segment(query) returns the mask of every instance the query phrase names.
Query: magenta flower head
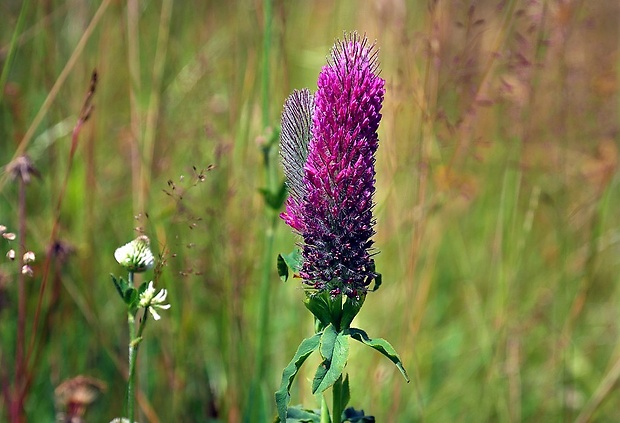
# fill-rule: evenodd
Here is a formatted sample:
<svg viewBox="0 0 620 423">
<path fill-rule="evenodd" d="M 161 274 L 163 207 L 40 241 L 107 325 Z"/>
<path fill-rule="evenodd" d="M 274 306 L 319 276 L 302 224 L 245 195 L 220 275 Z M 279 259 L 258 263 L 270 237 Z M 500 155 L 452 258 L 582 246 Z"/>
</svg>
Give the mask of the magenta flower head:
<svg viewBox="0 0 620 423">
<path fill-rule="evenodd" d="M 292 229 L 303 237 L 302 252 L 303 260 L 300 275 L 306 285 L 319 291 L 329 291 L 332 295 L 345 294 L 350 298 L 356 298 L 365 293 L 375 277 L 372 242 L 374 233 L 373 198 L 375 187 L 375 154 L 378 144 L 377 130 L 381 117 L 380 112 L 384 95 L 384 80 L 378 76 L 378 53 L 374 44 L 369 44 L 367 38 L 353 33 L 336 42 L 327 65 L 323 67 L 318 79 L 318 89 L 314 96 L 307 90 L 296 91 L 286 100 L 282 117 L 281 155 L 289 192 L 285 213 L 280 216 Z"/>
</svg>

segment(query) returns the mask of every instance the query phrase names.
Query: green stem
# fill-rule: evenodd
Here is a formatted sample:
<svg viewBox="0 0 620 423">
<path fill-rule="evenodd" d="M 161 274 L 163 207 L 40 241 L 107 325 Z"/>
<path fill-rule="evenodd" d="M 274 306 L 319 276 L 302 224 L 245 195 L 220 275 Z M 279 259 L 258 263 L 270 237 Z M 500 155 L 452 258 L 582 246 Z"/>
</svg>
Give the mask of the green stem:
<svg viewBox="0 0 620 423">
<path fill-rule="evenodd" d="M 326 400 L 324 395 L 321 395 L 321 408 L 320 423 L 331 423 L 330 414 L 329 416 L 329 411 Z"/>
<path fill-rule="evenodd" d="M 342 374 L 336 381 L 332 387 L 333 403 L 333 423 L 340 423 L 343 410 L 342 408 L 343 386 L 343 379 Z"/>
<path fill-rule="evenodd" d="M 273 5 L 271 0 L 264 0 L 264 15 L 265 23 L 263 43 L 262 72 L 261 88 L 262 94 L 262 122 L 264 128 L 268 127 L 270 122 L 269 113 L 270 106 L 269 85 L 269 67 L 271 42 L 272 12 Z"/>
<path fill-rule="evenodd" d="M 264 420 L 266 415 L 265 402 L 262 386 L 266 365 L 266 348 L 268 344 L 269 308 L 271 277 L 272 279 L 274 236 L 278 219 L 278 213 L 265 203 L 267 222 L 265 234 L 258 314 L 257 346 L 255 360 L 255 373 L 250 388 L 250 399 L 243 421 L 249 421 L 250 416 L 259 416 Z M 264 15 L 265 23 L 264 30 L 261 84 L 262 104 L 262 119 L 263 129 L 267 128 L 270 122 L 269 109 L 269 69 L 271 38 L 272 14 L 272 0 L 264 0 Z M 275 164 L 273 143 L 270 139 L 264 159 L 266 187 L 269 192 L 277 192 L 277 169 Z M 258 411 L 256 407 L 255 398 L 258 398 Z"/>
<path fill-rule="evenodd" d="M 135 311 L 130 309 L 128 312 L 129 338 L 129 347 L 128 351 L 129 369 L 128 379 L 127 400 L 127 412 L 130 423 L 134 423 L 134 401 L 135 393 L 134 395 L 135 383 L 135 364 L 137 356 L 137 352 L 138 346 L 136 342 Z M 129 272 L 128 281 L 132 286 L 134 282 L 134 276 L 133 272 Z"/>
<path fill-rule="evenodd" d="M 18 19 L 10 42 L 9 49 L 4 61 L 2 72 L 0 75 L 0 105 L 4 98 L 4 88 L 8 79 L 8 76 L 12 68 L 13 59 L 18 48 L 18 37 L 22 34 L 22 30 L 29 7 L 29 1 L 23 1 Z"/>
</svg>

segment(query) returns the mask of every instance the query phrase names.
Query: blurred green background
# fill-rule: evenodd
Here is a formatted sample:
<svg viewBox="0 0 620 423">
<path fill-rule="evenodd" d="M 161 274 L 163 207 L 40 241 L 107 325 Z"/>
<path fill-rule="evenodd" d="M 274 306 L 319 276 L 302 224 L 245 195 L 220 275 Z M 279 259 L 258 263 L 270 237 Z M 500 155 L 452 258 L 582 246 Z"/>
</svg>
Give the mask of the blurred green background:
<svg viewBox="0 0 620 423">
<path fill-rule="evenodd" d="M 378 422 L 518 421 L 614 421 L 618 418 L 620 363 L 620 292 L 618 285 L 620 242 L 618 179 L 618 81 L 620 4 L 616 1 L 402 1 L 137 1 L 4 1 L 0 5 L 0 94 L 0 165 L 9 164 L 18 151 L 28 153 L 39 173 L 26 188 L 25 248 L 37 254 L 33 278 L 26 278 L 26 340 L 34 336 L 26 410 L 29 422 L 47 422 L 55 419 L 54 390 L 62 381 L 82 374 L 101 380 L 108 388 L 86 412 L 85 421 L 106 422 L 124 412 L 127 330 L 123 304 L 117 297 L 108 273 L 122 274 L 113 256 L 114 250 L 144 231 L 165 260 L 157 284 L 168 289 L 172 308 L 146 330 L 139 357 L 140 422 L 262 421 L 261 402 L 270 420 L 276 410 L 271 397 L 299 342 L 313 333 L 312 317 L 302 304 L 303 292 L 298 281 L 280 282 L 275 271 L 275 254 L 293 249 L 296 239 L 281 221 L 276 224 L 268 296 L 267 347 L 261 360 L 265 373 L 258 391 L 250 386 L 257 369 L 257 334 L 263 258 L 271 218 L 258 191 L 270 183 L 262 152 L 277 127 L 284 98 L 295 88 L 316 88 L 316 79 L 336 38 L 353 29 L 377 42 L 386 92 L 377 158 L 376 229 L 377 265 L 385 284 L 369 296 L 354 324 L 389 340 L 400 353 L 413 381 L 407 385 L 393 365 L 381 355 L 353 344 L 348 370 L 352 386 L 352 405 L 376 416 Z M 3 256 L 19 242 L 0 239 L 0 374 L 4 397 L 14 384 L 19 266 Z M 19 232 L 18 185 L 5 171 L 0 180 L 0 224 Z M 99 76 L 90 119 L 81 129 L 75 157 L 70 163 L 71 135 L 95 68 Z M 309 389 L 317 358 L 306 364 L 293 387 L 292 404 L 320 405 Z M 58 244 L 66 255 L 47 255 L 56 221 Z M 7 418 L 7 401 L 0 403 L 0 420 Z"/>
</svg>

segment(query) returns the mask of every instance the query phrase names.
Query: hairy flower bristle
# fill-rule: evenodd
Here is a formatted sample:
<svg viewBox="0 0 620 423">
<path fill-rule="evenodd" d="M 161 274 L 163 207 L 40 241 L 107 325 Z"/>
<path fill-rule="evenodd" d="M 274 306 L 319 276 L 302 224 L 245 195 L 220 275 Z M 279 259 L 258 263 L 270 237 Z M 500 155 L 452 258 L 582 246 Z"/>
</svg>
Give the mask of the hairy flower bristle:
<svg viewBox="0 0 620 423">
<path fill-rule="evenodd" d="M 302 223 L 297 217 L 300 213 L 299 209 L 306 195 L 306 188 L 304 182 L 304 167 L 308 154 L 308 148 L 312 131 L 312 117 L 314 109 L 314 98 L 308 89 L 303 89 L 298 91 L 296 90 L 287 98 L 282 115 L 280 142 L 280 151 L 289 194 L 286 205 L 286 211 L 282 215 L 285 222 L 298 231 L 302 231 Z"/>
</svg>

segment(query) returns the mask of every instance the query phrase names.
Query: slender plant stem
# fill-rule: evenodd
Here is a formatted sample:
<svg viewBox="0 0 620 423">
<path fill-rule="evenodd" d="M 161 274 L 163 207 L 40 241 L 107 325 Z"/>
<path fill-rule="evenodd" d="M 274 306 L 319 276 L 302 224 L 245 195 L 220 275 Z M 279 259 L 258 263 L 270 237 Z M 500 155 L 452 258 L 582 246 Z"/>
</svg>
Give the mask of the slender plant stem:
<svg viewBox="0 0 620 423">
<path fill-rule="evenodd" d="M 327 407 L 327 402 L 324 395 L 321 395 L 321 408 L 320 423 L 331 423 L 328 406 Z"/>
<path fill-rule="evenodd" d="M 18 178 L 19 187 L 18 194 L 18 212 L 19 216 L 18 249 L 18 313 L 17 332 L 16 363 L 15 382 L 14 387 L 16 394 L 12 404 L 13 408 L 12 419 L 17 422 L 21 422 L 21 416 L 23 412 L 23 401 L 25 397 L 25 391 L 26 387 L 24 383 L 26 370 L 25 353 L 25 342 L 26 302 L 25 279 L 22 270 L 24 263 L 25 243 L 26 221 L 26 183 L 23 178 Z"/>
<path fill-rule="evenodd" d="M 270 102 L 269 89 L 269 66 L 271 42 L 272 13 L 273 5 L 272 0 L 264 0 L 264 16 L 265 22 L 263 43 L 262 72 L 261 88 L 262 94 L 262 122 L 264 127 L 268 127 L 270 122 L 269 109 Z"/>
<path fill-rule="evenodd" d="M 127 392 L 127 413 L 130 423 L 134 423 L 134 410 L 135 396 L 134 392 L 135 388 L 135 361 L 136 363 L 138 345 L 136 341 L 135 312 L 134 310 L 128 310 L 129 340 L 128 356 L 129 362 L 128 387 Z M 128 280 L 132 286 L 134 282 L 134 276 L 133 272 L 129 272 Z"/>
<path fill-rule="evenodd" d="M 130 109 L 130 128 L 132 137 L 131 148 L 131 158 L 133 203 L 134 214 L 138 214 L 144 210 L 145 202 L 144 203 L 145 195 L 141 186 L 141 181 L 142 169 L 144 165 L 141 148 L 143 137 L 143 128 L 142 115 L 140 101 L 142 94 L 140 59 L 139 27 L 138 23 L 140 15 L 138 0 L 129 0 L 127 3 L 127 58 L 129 74 L 130 89 L 129 93 Z"/>
<path fill-rule="evenodd" d="M 267 333 L 268 319 L 269 297 L 273 250 L 273 244 L 275 229 L 277 222 L 277 214 L 266 204 L 266 211 L 269 221 L 265 236 L 265 243 L 259 304 L 259 325 L 257 345 L 257 369 L 256 373 L 258 380 L 262 380 L 265 366 L 264 359 Z M 269 121 L 269 104 L 268 100 L 269 74 L 269 60 L 271 25 L 271 14 L 272 4 L 271 0 L 266 0 L 264 5 L 265 9 L 265 27 L 263 53 L 262 86 L 263 108 L 262 112 L 264 129 L 268 127 Z M 269 192 L 274 192 L 276 188 L 272 169 L 274 166 L 272 155 L 273 146 L 269 145 L 269 150 L 265 157 L 266 187 Z"/>
<path fill-rule="evenodd" d="M 265 208 L 268 222 L 265 234 L 262 273 L 259 302 L 258 317 L 257 345 L 255 367 L 255 376 L 251 385 L 249 406 L 245 418 L 249 418 L 250 414 L 256 415 L 255 405 L 253 397 L 258 396 L 260 402 L 258 414 L 264 419 L 265 407 L 261 384 L 264 378 L 266 364 L 265 353 L 268 340 L 270 285 L 272 273 L 274 236 L 277 223 L 277 213 L 266 203 Z M 264 16 L 265 22 L 263 44 L 263 54 L 261 83 L 262 105 L 262 120 L 263 128 L 267 129 L 270 121 L 269 112 L 269 65 L 271 38 L 272 12 L 272 0 L 264 0 Z M 264 158 L 266 187 L 269 192 L 276 192 L 278 183 L 274 177 L 274 161 L 273 146 L 271 140 Z"/>
<path fill-rule="evenodd" d="M 4 98 L 4 88 L 9 74 L 12 67 L 13 58 L 17 49 L 17 41 L 18 37 L 21 33 L 29 7 L 29 1 L 24 1 L 17 21 L 15 29 L 12 36 L 8 52 L 5 58 L 2 71 L 0 75 L 0 105 Z"/>
<path fill-rule="evenodd" d="M 161 101 L 161 89 L 167 53 L 167 49 L 172 12 L 173 0 L 164 0 L 162 3 L 159 26 L 156 51 L 153 65 L 151 91 L 150 95 L 148 108 L 146 113 L 143 143 L 143 165 L 141 169 L 142 174 L 141 179 L 141 188 L 144 193 L 145 202 L 148 203 L 148 193 L 150 189 L 152 175 L 151 171 L 154 154 L 156 133 Z"/>
<path fill-rule="evenodd" d="M 332 388 L 333 402 L 333 414 L 332 412 L 333 419 L 332 419 L 334 423 L 341 423 L 341 416 L 343 411 L 342 408 L 342 400 L 343 378 L 341 374 L 340 377 L 337 379 Z"/>
</svg>

